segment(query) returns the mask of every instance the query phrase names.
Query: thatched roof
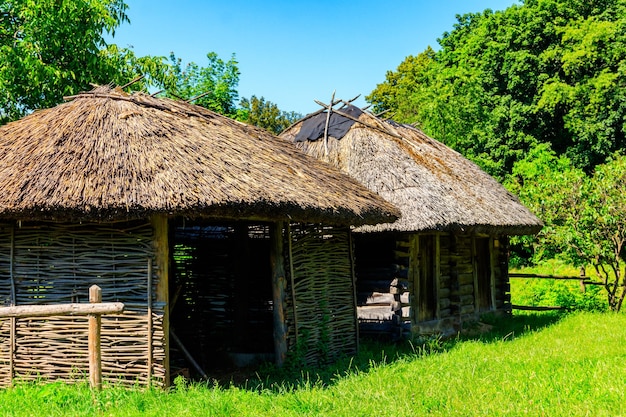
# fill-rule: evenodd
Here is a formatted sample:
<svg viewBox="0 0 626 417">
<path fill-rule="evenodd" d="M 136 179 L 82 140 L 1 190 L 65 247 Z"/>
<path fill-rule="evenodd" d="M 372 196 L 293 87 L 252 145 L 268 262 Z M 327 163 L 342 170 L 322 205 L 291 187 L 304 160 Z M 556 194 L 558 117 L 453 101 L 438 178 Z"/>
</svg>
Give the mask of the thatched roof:
<svg viewBox="0 0 626 417">
<path fill-rule="evenodd" d="M 158 212 L 190 216 L 319 222 L 343 225 L 371 224 L 395 219 L 399 213 L 394 207 L 339 171 L 302 154 L 291 145 L 262 130 L 235 121 L 194 105 L 139 93 L 130 96 L 118 89 L 100 87 L 90 92 L 79 94 L 70 101 L 50 109 L 38 111 L 22 119 L 0 127 L 0 217 L 19 219 L 93 219 L 110 220 L 143 216 Z"/>
<path fill-rule="evenodd" d="M 394 223 L 360 227 L 357 231 L 466 231 L 480 233 L 527 234 L 538 233 L 543 223 L 500 184 L 476 165 L 455 151 L 413 127 L 381 121 L 369 113 L 363 113 L 341 139 L 329 137 L 326 144 L 324 139 L 296 142 L 297 146 L 307 154 L 336 166 L 401 209 L 402 217 Z M 293 142 L 304 124 L 305 118 L 281 134 L 284 139 Z"/>
</svg>

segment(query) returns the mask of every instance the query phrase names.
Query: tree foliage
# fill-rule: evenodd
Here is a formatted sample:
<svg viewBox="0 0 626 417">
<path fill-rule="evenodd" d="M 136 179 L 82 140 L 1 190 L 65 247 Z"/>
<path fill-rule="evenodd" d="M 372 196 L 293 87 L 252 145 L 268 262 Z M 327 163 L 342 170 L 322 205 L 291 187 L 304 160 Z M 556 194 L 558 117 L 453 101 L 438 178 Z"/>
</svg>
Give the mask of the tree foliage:
<svg viewBox="0 0 626 417">
<path fill-rule="evenodd" d="M 193 103 L 233 118 L 236 114 L 236 103 L 238 96 L 237 87 L 240 74 L 234 54 L 229 61 L 222 60 L 215 52 L 207 53 L 208 64 L 203 67 L 193 62 L 189 63 L 183 68 L 181 59 L 176 57 L 173 52 L 170 56 L 172 68 L 173 88 L 167 91 L 169 95 L 180 98 L 189 99 L 201 96 Z"/>
<path fill-rule="evenodd" d="M 457 17 L 458 21 L 451 32 L 443 34 L 439 42 L 442 48 L 435 53 L 429 48 L 417 57 L 407 57 L 396 70 L 388 72 L 386 78 L 367 98 L 378 111 L 392 109 L 398 121 L 419 123 L 426 132 L 463 153 L 497 177 L 503 178 L 511 171 L 513 164 L 538 143 L 549 143 L 556 153 L 566 155 L 576 166 L 589 172 L 614 151 L 626 146 L 626 2 L 622 0 L 527 0 L 521 5 L 514 5 L 504 11 L 487 11 Z"/>
<path fill-rule="evenodd" d="M 183 98 L 188 99 L 206 92 L 210 93 L 197 100 L 197 104 L 226 115 L 233 116 L 236 112 L 237 89 L 239 73 L 234 56 L 228 61 L 223 61 L 214 53 L 207 54 L 208 64 L 204 67 L 191 62 L 183 68 L 181 61 L 172 53 L 170 62 L 164 57 L 145 56 L 139 57 L 130 49 L 107 43 L 104 38 L 106 33 L 113 35 L 119 25 L 129 21 L 126 13 L 127 5 L 121 0 L 5 0 L 0 3 L 0 124 L 19 118 L 35 109 L 51 107 L 61 102 L 63 97 L 89 90 L 92 84 L 113 84 L 124 85 L 140 75 L 145 75 L 144 79 L 128 87 L 132 90 L 163 89 Z"/>
<path fill-rule="evenodd" d="M 237 119 L 241 121 L 267 130 L 277 135 L 303 116 L 296 112 L 281 111 L 276 104 L 268 100 L 263 97 L 259 98 L 253 95 L 250 99 L 243 98 L 240 103 L 240 107 Z"/>
<path fill-rule="evenodd" d="M 0 123 L 20 117 L 36 108 L 50 107 L 61 102 L 63 97 L 88 89 L 90 83 L 104 84 L 112 82 L 124 84 L 138 74 L 147 72 L 158 79 L 164 68 L 161 60 L 149 57 L 138 58 L 129 49 L 119 49 L 114 45 L 107 45 L 104 39 L 105 32 L 112 34 L 121 23 L 129 21 L 126 15 L 127 6 L 120 0 L 4 0 L 0 5 L 0 112 Z"/>
<path fill-rule="evenodd" d="M 577 266 L 592 266 L 596 277 L 602 282 L 606 292 L 609 307 L 617 312 L 621 309 L 626 293 L 626 270 L 624 266 L 626 259 L 626 157 L 615 153 L 605 164 L 598 165 L 592 174 L 586 174 L 580 169 L 573 167 L 570 160 L 564 156 L 558 157 L 546 144 L 535 147 L 525 158 L 514 165 L 513 172 L 507 183 L 510 190 L 518 194 L 523 202 L 543 219 L 546 225 L 538 236 L 517 238 L 533 243 L 538 250 L 534 253 L 535 261 L 558 256 L 563 258 Z"/>
</svg>

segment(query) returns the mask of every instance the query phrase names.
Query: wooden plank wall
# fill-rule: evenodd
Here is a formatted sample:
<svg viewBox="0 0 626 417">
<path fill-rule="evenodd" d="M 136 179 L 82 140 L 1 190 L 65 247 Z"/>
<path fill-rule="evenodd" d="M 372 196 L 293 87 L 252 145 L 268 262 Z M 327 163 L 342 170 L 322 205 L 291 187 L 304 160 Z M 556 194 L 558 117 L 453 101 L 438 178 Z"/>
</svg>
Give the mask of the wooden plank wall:
<svg viewBox="0 0 626 417">
<path fill-rule="evenodd" d="M 148 272 L 155 274 L 158 268 L 154 263 L 151 226 L 146 220 L 113 224 L 16 223 L 0 226 L 0 300 L 3 305 L 10 305 L 13 297 L 16 305 L 50 304 L 88 301 L 88 288 L 95 283 L 103 289 L 103 301 L 122 301 L 127 307 L 122 315 L 104 316 L 102 320 L 102 359 L 103 377 L 104 381 L 148 384 L 149 374 L 157 385 L 165 383 L 165 350 L 162 326 L 164 303 L 152 300 L 152 321 L 148 317 L 147 282 L 152 281 L 154 294 L 157 279 L 148 279 Z M 87 318 L 51 317 L 43 319 L 17 319 L 13 330 L 9 320 L 0 321 L 0 383 L 4 386 L 11 383 L 12 376 L 27 380 L 40 378 L 70 380 L 77 378 L 83 379 L 88 371 L 87 342 Z M 152 353 L 148 344 L 148 332 L 152 332 Z"/>
</svg>

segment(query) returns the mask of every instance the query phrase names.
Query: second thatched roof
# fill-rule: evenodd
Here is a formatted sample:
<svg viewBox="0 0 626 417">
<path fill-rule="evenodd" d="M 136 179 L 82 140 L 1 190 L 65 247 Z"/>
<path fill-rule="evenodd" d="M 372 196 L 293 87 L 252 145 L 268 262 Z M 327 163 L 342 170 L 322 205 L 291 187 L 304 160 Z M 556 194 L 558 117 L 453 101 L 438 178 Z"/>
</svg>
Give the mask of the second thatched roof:
<svg viewBox="0 0 626 417">
<path fill-rule="evenodd" d="M 266 131 L 245 125 L 191 104 L 140 94 L 129 95 L 118 89 L 100 87 L 90 92 L 80 94 L 68 102 L 50 109 L 38 111 L 22 119 L 0 127 L 0 218 L 29 219 L 90 219 L 111 220 L 142 216 L 158 212 L 178 215 L 266 220 L 289 220 L 346 225 L 372 224 L 395 219 L 399 211 L 375 194 L 340 172 L 300 153 L 291 144 L 278 140 Z"/>
<path fill-rule="evenodd" d="M 312 128 L 304 123 L 315 123 L 314 118 L 304 119 L 282 133 L 281 137 L 296 144 L 304 153 L 334 165 L 399 208 L 403 214 L 397 222 L 362 227 L 357 230 L 366 232 L 379 231 L 464 231 L 493 234 L 535 234 L 542 228 L 542 222 L 497 181 L 459 153 L 410 126 L 382 121 L 368 113 L 356 112 L 359 121 L 351 125 L 340 139 L 332 137 L 317 139 L 311 135 Z M 329 122 L 330 127 L 352 122 L 334 111 Z M 323 125 L 326 112 L 318 115 L 318 126 Z"/>
</svg>

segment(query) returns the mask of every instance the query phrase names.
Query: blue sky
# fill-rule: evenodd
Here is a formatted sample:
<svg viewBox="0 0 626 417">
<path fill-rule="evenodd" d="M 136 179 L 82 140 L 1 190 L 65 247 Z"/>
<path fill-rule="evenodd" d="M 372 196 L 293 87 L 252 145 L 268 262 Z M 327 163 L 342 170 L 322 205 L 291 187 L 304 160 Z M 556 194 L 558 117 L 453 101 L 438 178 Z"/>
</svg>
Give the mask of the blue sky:
<svg viewBox="0 0 626 417">
<path fill-rule="evenodd" d="M 445 32 L 452 30 L 456 20 L 455 15 L 481 11 L 485 9 L 502 10 L 519 2 L 515 0 L 405 0 L 387 1 L 381 0 L 343 1 L 319 0 L 314 2 L 293 0 L 267 1 L 238 0 L 218 1 L 195 1 L 127 0 L 130 22 L 119 27 L 111 41 L 123 47 L 132 46 L 136 54 L 168 56 L 172 50 L 186 63 L 192 61 L 202 66 L 207 64 L 206 53 L 213 51 L 226 61 L 234 52 L 241 74 L 238 90 L 241 97 L 262 96 L 278 105 L 281 110 L 296 111 L 304 114 L 317 110 L 314 98 L 328 103 L 334 89 L 338 98 L 348 99 L 360 94 L 359 105 L 365 104 L 363 98 L 385 79 L 386 71 L 396 69 L 406 56 L 420 54 L 428 45 L 438 49 L 437 39 Z"/>
</svg>

